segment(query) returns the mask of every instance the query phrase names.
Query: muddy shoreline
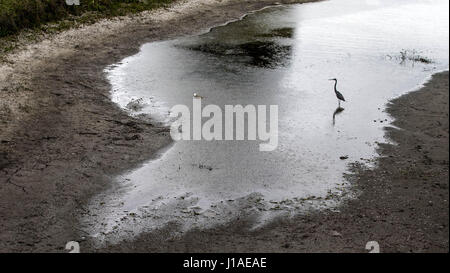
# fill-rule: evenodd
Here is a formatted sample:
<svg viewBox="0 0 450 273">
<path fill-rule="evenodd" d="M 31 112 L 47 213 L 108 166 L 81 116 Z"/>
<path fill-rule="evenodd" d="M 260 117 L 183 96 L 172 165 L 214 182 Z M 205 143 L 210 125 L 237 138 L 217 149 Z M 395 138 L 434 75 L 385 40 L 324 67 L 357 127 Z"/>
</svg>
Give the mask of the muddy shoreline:
<svg viewBox="0 0 450 273">
<path fill-rule="evenodd" d="M 254 0 L 234 1 L 194 0 L 191 8 L 180 6 L 132 18 L 89 26 L 81 30 L 69 31 L 59 39 L 47 41 L 9 58 L 7 63 L 0 67 L 0 215 L 0 252 L 61 252 L 68 241 L 81 241 L 82 252 L 271 252 L 362 252 L 367 241 L 378 240 L 383 251 L 406 252 L 448 251 L 448 73 L 439 74 L 421 91 L 412 93 L 395 100 L 389 111 L 397 120 L 395 125 L 404 130 L 389 129 L 388 134 L 399 146 L 384 145 L 379 152 L 386 157 L 379 159 L 379 167 L 372 171 L 355 168 L 353 179 L 362 192 L 360 198 L 346 203 L 339 213 L 327 211 L 295 219 L 277 221 L 259 230 L 250 231 L 246 219 L 237 220 L 228 226 L 210 230 L 192 231 L 180 237 L 167 239 L 167 230 L 142 235 L 134 241 L 95 250 L 78 227 L 78 217 L 86 212 L 86 202 L 93 195 L 107 188 L 112 176 L 135 167 L 153 157 L 157 151 L 170 143 L 169 131 L 152 123 L 131 118 L 109 100 L 110 86 L 104 76 L 105 67 L 137 52 L 141 44 L 197 33 L 238 18 L 247 13 L 277 2 L 294 3 L 308 1 L 258 1 Z"/>
<path fill-rule="evenodd" d="M 1 181 L 0 196 L 0 252 L 63 252 L 66 241 L 77 240 L 82 241 L 83 233 L 77 228 L 79 216 L 86 212 L 85 204 L 91 196 L 107 188 L 112 176 L 135 167 L 154 156 L 157 151 L 171 142 L 167 129 L 158 127 L 151 123 L 131 118 L 109 99 L 110 86 L 104 75 L 104 68 L 138 52 L 143 43 L 199 33 L 232 20 L 237 20 L 247 13 L 277 3 L 299 3 L 308 1 L 287 0 L 281 1 L 192 0 L 179 2 L 171 7 L 141 14 L 136 16 L 105 20 L 93 25 L 67 31 L 33 45 L 29 45 L 9 55 L 0 67 L 0 177 Z"/>
</svg>

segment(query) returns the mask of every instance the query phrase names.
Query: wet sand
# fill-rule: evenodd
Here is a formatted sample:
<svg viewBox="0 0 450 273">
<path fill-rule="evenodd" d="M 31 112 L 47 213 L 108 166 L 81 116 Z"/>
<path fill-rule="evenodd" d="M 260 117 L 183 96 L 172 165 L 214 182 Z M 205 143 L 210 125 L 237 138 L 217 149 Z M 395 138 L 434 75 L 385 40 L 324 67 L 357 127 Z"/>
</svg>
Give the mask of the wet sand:
<svg viewBox="0 0 450 273">
<path fill-rule="evenodd" d="M 76 31 L 71 31 L 16 53 L 0 66 L 0 182 L 0 252 L 62 252 L 66 241 L 81 241 L 81 251 L 131 251 L 208 252 L 248 251 L 307 252 L 364 251 L 365 243 L 370 240 L 378 240 L 383 251 L 448 251 L 448 73 L 440 74 L 424 89 L 395 100 L 389 111 L 397 120 L 395 124 L 404 130 L 389 130 L 388 133 L 399 146 L 383 145 L 380 152 L 387 157 L 379 159 L 379 167 L 372 171 L 355 167 L 355 175 L 350 177 L 362 192 L 359 198 L 345 204 L 339 213 L 327 211 L 296 219 L 280 220 L 259 230 L 249 231 L 245 216 L 227 226 L 211 230 L 193 231 L 176 238 L 167 238 L 167 230 L 143 235 L 135 241 L 100 249 L 93 249 L 78 227 L 78 217 L 86 212 L 86 202 L 92 196 L 108 187 L 111 177 L 140 164 L 154 156 L 155 152 L 170 143 L 167 129 L 142 121 L 131 118 L 108 99 L 110 87 L 102 72 L 105 67 L 137 52 L 143 43 L 191 34 L 242 16 L 249 11 L 259 9 L 276 1 L 199 1 L 190 8 L 181 7 L 112 22 L 108 21 Z M 306 2 L 302 1 L 277 1 L 285 3 Z"/>
</svg>

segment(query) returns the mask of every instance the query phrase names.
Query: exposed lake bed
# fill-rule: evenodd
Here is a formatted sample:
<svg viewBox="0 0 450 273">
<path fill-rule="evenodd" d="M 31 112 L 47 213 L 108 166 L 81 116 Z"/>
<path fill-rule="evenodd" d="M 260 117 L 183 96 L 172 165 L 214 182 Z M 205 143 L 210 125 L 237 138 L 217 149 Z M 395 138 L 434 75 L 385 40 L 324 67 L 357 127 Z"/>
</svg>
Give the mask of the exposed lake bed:
<svg viewBox="0 0 450 273">
<path fill-rule="evenodd" d="M 263 250 L 269 252 L 365 252 L 366 243 L 370 241 L 378 242 L 382 252 L 448 252 L 448 160 L 448 71 L 435 75 L 431 81 L 423 88 L 394 100 L 387 110 L 395 119 L 394 125 L 399 127 L 387 130 L 388 138 L 397 144 L 382 144 L 378 150 L 381 156 L 376 161 L 376 168 L 370 169 L 360 164 L 354 164 L 351 168 L 352 174 L 347 177 L 359 194 L 357 199 L 351 198 L 343 201 L 337 209 L 325 207 L 321 210 L 313 210 L 306 214 L 288 215 L 273 218 L 268 224 L 254 228 L 254 224 L 258 217 L 254 214 L 243 213 L 220 225 L 192 229 L 179 233 L 181 226 L 174 222 L 164 227 L 155 228 L 151 233 L 128 234 L 133 238 L 101 247 L 102 251 L 113 252 L 259 252 Z"/>
<path fill-rule="evenodd" d="M 311 213 L 311 209 L 332 209 L 356 194 L 345 176 L 350 161 L 370 166 L 377 156 L 376 150 L 379 143 L 388 143 L 383 128 L 391 122 L 391 117 L 384 112 L 386 101 L 421 85 L 431 73 L 448 67 L 448 36 L 445 25 L 447 13 L 423 15 L 422 9 L 445 10 L 446 3 L 442 1 L 433 4 L 422 2 L 388 2 L 377 5 L 365 4 L 358 1 L 327 2 L 268 8 L 251 14 L 238 21 L 214 28 L 205 34 L 143 45 L 139 54 L 127 58 L 107 71 L 112 87 L 112 99 L 132 115 L 147 115 L 164 124 L 169 121 L 169 108 L 176 104 L 191 105 L 192 93 L 197 92 L 205 96 L 204 102 L 222 106 L 228 104 L 279 105 L 279 147 L 270 153 L 263 153 L 256 149 L 255 142 L 183 141 L 174 144 L 157 159 L 150 161 L 140 168 L 119 176 L 115 182 L 124 187 L 120 194 L 113 190 L 94 198 L 91 203 L 96 217 L 86 217 L 87 222 L 103 223 L 90 233 L 101 241 L 112 242 L 170 226 L 181 233 L 194 229 L 204 229 L 226 224 L 236 218 L 244 217 L 253 223 L 253 229 L 269 223 L 273 218 L 293 217 L 297 214 Z M 326 80 L 337 75 L 343 80 L 339 87 L 349 99 L 343 108 L 337 107 L 331 84 Z M 410 19 L 425 16 L 418 24 L 428 35 L 418 38 Z M 137 109 L 130 109 L 129 104 L 138 101 L 148 102 Z M 356 28 L 354 22 L 362 16 L 366 17 L 364 24 Z"/>
<path fill-rule="evenodd" d="M 386 251 L 412 251 L 443 250 L 448 249 L 448 237 L 445 244 L 445 231 L 448 235 L 448 226 L 440 221 L 448 217 L 448 211 L 443 204 L 449 204 L 443 199 L 430 199 L 428 193 L 437 193 L 436 197 L 448 196 L 448 189 L 442 181 L 445 176 L 445 167 L 448 175 L 448 151 L 435 151 L 440 159 L 434 160 L 433 156 L 427 155 L 430 159 L 423 161 L 424 154 L 418 159 L 419 165 L 423 163 L 426 171 L 422 176 L 432 180 L 438 186 L 426 192 L 428 201 L 419 198 L 411 201 L 406 210 L 403 203 L 396 204 L 392 199 L 384 198 L 385 194 L 395 193 L 399 198 L 406 193 L 405 187 L 401 183 L 397 186 L 390 187 L 386 182 L 399 181 L 403 178 L 407 177 L 408 173 L 399 173 L 393 177 L 384 176 L 385 184 L 380 183 L 375 191 L 366 188 L 366 195 L 361 195 L 360 202 L 365 202 L 379 196 L 379 202 L 360 206 L 356 202 L 347 204 L 337 210 L 326 210 L 303 217 L 285 218 L 276 219 L 267 225 L 254 229 L 254 214 L 243 214 L 228 218 L 221 225 L 200 230 L 196 228 L 185 230 L 183 234 L 176 233 L 178 227 L 176 223 L 170 226 L 158 227 L 154 232 L 147 234 L 143 233 L 134 237 L 133 243 L 125 241 L 116 245 L 107 245 L 102 248 L 91 248 L 91 239 L 74 220 L 71 232 L 64 231 L 65 235 L 58 235 L 50 228 L 47 234 L 51 239 L 35 239 L 30 243 L 13 246 L 17 249 L 31 247 L 27 244 L 37 244 L 41 249 L 57 247 L 65 240 L 84 238 L 81 247 L 87 251 L 224 251 L 259 251 L 263 250 L 288 251 L 363 251 L 364 239 L 379 239 Z M 105 102 L 98 101 L 82 109 L 88 110 L 89 116 L 88 120 L 99 118 L 98 109 L 106 110 L 101 117 L 112 125 L 91 126 L 75 132 L 81 136 L 71 142 L 74 147 L 78 147 L 77 142 L 84 143 L 76 150 L 72 148 L 74 160 L 68 165 L 74 167 L 73 175 L 67 174 L 58 176 L 56 172 L 64 166 L 63 159 L 52 160 L 54 167 L 40 169 L 40 180 L 63 181 L 67 184 L 76 185 L 80 180 L 91 197 L 104 185 L 110 184 L 113 178 L 136 166 L 136 163 L 143 162 L 154 156 L 158 146 L 155 142 L 155 136 L 160 137 L 161 147 L 169 143 L 167 133 L 163 127 L 151 129 L 152 125 L 144 122 L 138 121 L 121 114 L 111 114 L 118 110 Z M 288 64 L 285 53 L 290 50 L 282 51 L 282 55 L 267 59 L 264 54 L 253 63 L 260 66 L 275 66 Z M 266 38 L 280 37 L 284 39 L 289 39 L 293 37 L 292 29 L 280 27 L 271 32 L 266 32 L 260 35 Z M 101 142 L 93 142 L 99 135 L 113 145 L 109 149 L 101 149 L 94 144 L 95 150 L 91 153 L 84 152 L 86 143 L 96 143 L 102 146 Z M 187 168 L 196 169 L 201 172 L 215 172 L 214 165 L 206 161 L 200 162 L 188 163 Z M 426 114 L 431 113 L 432 117 L 428 118 L 434 128 L 438 128 L 445 127 L 445 121 L 431 122 L 432 118 L 436 118 L 436 103 L 431 111 L 428 106 L 424 105 Z M 346 111 L 337 114 L 333 107 L 327 117 L 327 124 L 332 126 L 332 117 L 337 119 L 337 125 L 341 121 L 340 117 L 344 117 L 350 110 L 346 106 Z M 65 133 L 57 131 L 56 133 L 43 132 L 56 144 L 60 143 L 63 147 L 67 146 L 67 141 L 58 140 Z M 240 47 L 241 52 L 248 52 L 263 46 L 273 50 L 273 44 L 257 44 L 253 43 Z M 333 158 L 344 165 L 354 159 L 346 153 L 337 153 Z M 63 200 L 69 200 L 74 196 L 84 196 L 75 185 L 71 189 Z M 12 182 L 21 185 L 29 174 L 25 172 L 20 172 L 20 177 L 16 177 Z M 412 237 L 404 237 L 404 231 L 395 236 L 393 231 L 406 226 L 406 230 L 411 231 Z M 81 215 L 93 215 L 83 203 L 77 206 Z M 97 80 L 88 78 L 84 83 L 85 87 L 78 87 L 86 92 L 86 84 L 97 87 Z M 404 164 L 404 170 L 417 160 L 411 155 L 406 154 L 411 162 L 393 162 Z M 436 89 L 443 88 L 447 76 L 439 76 L 436 81 L 440 83 Z M 383 115 L 369 121 L 373 123 L 387 123 Z M 428 235 L 420 230 L 427 226 L 431 228 L 432 224 L 437 226 Z M 393 167 L 400 167 L 391 162 L 391 169 L 381 166 L 380 172 L 391 172 Z M 101 70 L 103 65 L 99 64 L 95 71 L 97 71 L 93 78 L 102 76 Z M 132 111 L 142 110 L 138 104 L 128 103 Z M 422 147 L 427 147 L 422 143 L 429 140 L 411 140 L 411 143 L 417 143 Z M 59 215 L 63 214 L 63 210 L 52 205 L 53 209 Z M 193 210 L 188 213 L 195 216 L 202 211 L 196 211 L 194 202 Z M 260 195 L 250 195 L 250 201 L 261 199 Z M 63 95 L 57 95 L 54 100 L 65 102 Z M 402 119 L 411 120 L 422 119 L 416 116 L 409 116 Z M 63 88 L 60 94 L 71 93 L 73 89 L 67 89 Z M 177 196 L 188 200 L 193 196 L 189 194 Z M 425 213 L 433 219 L 427 222 L 423 222 Z M 50 87 L 61 86 L 59 82 L 50 82 Z M 398 148 L 406 151 L 410 150 L 409 144 Z M 8 226 L 14 227 L 14 218 L 8 220 Z M 169 146 L 162 156 L 173 150 L 173 146 Z M 238 198 L 229 198 L 227 202 L 239 202 Z M 431 101 L 426 94 L 424 99 L 420 97 L 419 101 Z M 161 214 L 170 215 L 170 206 Z M 229 55 L 236 48 L 225 48 Z M 69 69 L 74 67 L 66 64 L 59 67 Z M 314 239 L 318 239 L 322 242 L 313 246 Z M 406 155 L 391 154 L 396 159 Z M 106 173 L 106 177 L 99 178 L 98 173 L 100 169 L 101 175 Z M 356 210 L 350 212 L 345 209 L 349 206 Z M 102 88 L 106 95 L 110 88 Z M 34 191 L 27 187 L 27 191 L 34 195 Z M 361 177 L 368 183 L 370 177 Z M 443 138 L 448 137 L 448 128 L 446 136 L 444 128 Z M 56 245 L 48 245 L 48 241 L 53 241 Z M 442 109 L 439 113 L 445 115 L 446 110 Z M 445 92 L 441 90 L 439 94 L 445 97 Z M 330 89 L 324 89 L 328 97 Z M 176 236 L 167 235 L 174 231 Z M 131 43 L 123 41 L 122 46 Z M 60 127 L 67 131 L 67 125 Z M 91 184 L 96 185 L 95 190 L 91 188 Z M 160 200 L 154 198 L 155 205 Z M 411 208 L 415 209 L 411 218 Z M 393 212 L 391 216 L 386 216 L 388 212 Z M 122 58 L 116 56 L 116 62 Z M 395 141 L 401 143 L 401 137 Z M 420 177 L 415 177 L 418 181 L 422 181 Z M 62 204 L 61 200 L 53 204 Z M 156 37 L 161 37 L 156 30 Z M 408 90 L 397 90 L 402 93 Z M 108 107 L 98 107 L 102 104 Z M 81 160 L 75 160 L 79 155 Z M 83 162 L 78 168 L 78 162 Z M 25 165 L 22 170 L 28 170 Z M 415 192 L 420 197 L 421 192 Z M 61 190 L 62 184 L 57 185 Z M 42 83 L 49 84 L 42 79 Z M 84 97 L 84 101 L 91 99 Z M 130 213 L 129 218 L 135 216 Z M 386 230 L 393 234 L 386 234 Z M 110 111 L 104 108 L 115 109 Z M 276 50 L 281 49 L 275 45 Z M 81 73 L 84 77 L 89 75 Z M 424 78 L 418 82 L 423 83 Z M 190 90 L 189 97 L 193 95 Z M 77 80 L 75 75 L 72 80 Z M 21 233 L 21 237 L 27 233 Z M 43 133 L 38 130 L 37 134 Z M 131 55 L 129 53 L 121 56 Z M 393 55 L 395 51 L 388 54 Z M 381 57 L 391 60 L 385 56 Z M 404 104 L 403 108 L 408 109 Z"/>
</svg>

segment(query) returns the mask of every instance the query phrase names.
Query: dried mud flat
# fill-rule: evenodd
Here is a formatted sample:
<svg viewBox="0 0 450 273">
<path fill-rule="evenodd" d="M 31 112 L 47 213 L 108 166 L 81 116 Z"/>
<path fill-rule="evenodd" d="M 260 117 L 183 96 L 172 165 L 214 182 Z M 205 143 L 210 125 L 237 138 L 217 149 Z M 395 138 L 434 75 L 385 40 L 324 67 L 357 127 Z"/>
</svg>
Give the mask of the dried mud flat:
<svg viewBox="0 0 450 273">
<path fill-rule="evenodd" d="M 131 118 L 109 100 L 110 87 L 102 72 L 105 67 L 137 52 L 143 43 L 197 33 L 277 2 L 261 0 L 194 0 L 182 1 L 171 8 L 144 13 L 137 16 L 103 21 L 80 29 L 70 30 L 28 46 L 6 57 L 0 67 L 0 252 L 61 252 L 67 241 L 80 240 L 82 251 L 155 252 L 235 252 L 312 252 L 364 251 L 366 241 L 377 240 L 383 251 L 448 251 L 448 73 L 439 74 L 423 89 L 395 100 L 389 110 L 402 130 L 391 129 L 387 132 L 399 146 L 386 145 L 381 147 L 382 158 L 374 171 L 355 168 L 354 183 L 362 192 L 359 198 L 344 204 L 339 213 L 327 211 L 294 219 L 281 219 L 259 230 L 249 231 L 247 219 L 240 219 L 227 226 L 209 230 L 194 230 L 176 238 L 167 237 L 167 230 L 142 235 L 134 241 L 99 249 L 93 248 L 78 227 L 78 218 L 85 213 L 87 202 L 91 196 L 107 188 L 113 176 L 138 165 L 154 156 L 156 151 L 170 143 L 167 129 L 148 122 Z M 283 3 L 306 2 L 302 1 L 277 1 Z"/>
</svg>

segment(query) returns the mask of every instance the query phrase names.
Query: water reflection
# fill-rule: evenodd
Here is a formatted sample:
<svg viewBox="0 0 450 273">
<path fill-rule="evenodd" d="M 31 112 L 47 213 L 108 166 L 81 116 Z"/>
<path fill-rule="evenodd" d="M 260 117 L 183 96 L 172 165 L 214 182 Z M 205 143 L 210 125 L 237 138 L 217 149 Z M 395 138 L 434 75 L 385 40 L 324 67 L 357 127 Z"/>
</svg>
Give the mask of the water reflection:
<svg viewBox="0 0 450 273">
<path fill-rule="evenodd" d="M 336 123 L 335 120 L 337 115 L 341 114 L 345 109 L 339 106 L 338 106 L 335 111 L 334 110 L 332 121 L 333 119 L 333 125 L 337 124 Z"/>
</svg>

